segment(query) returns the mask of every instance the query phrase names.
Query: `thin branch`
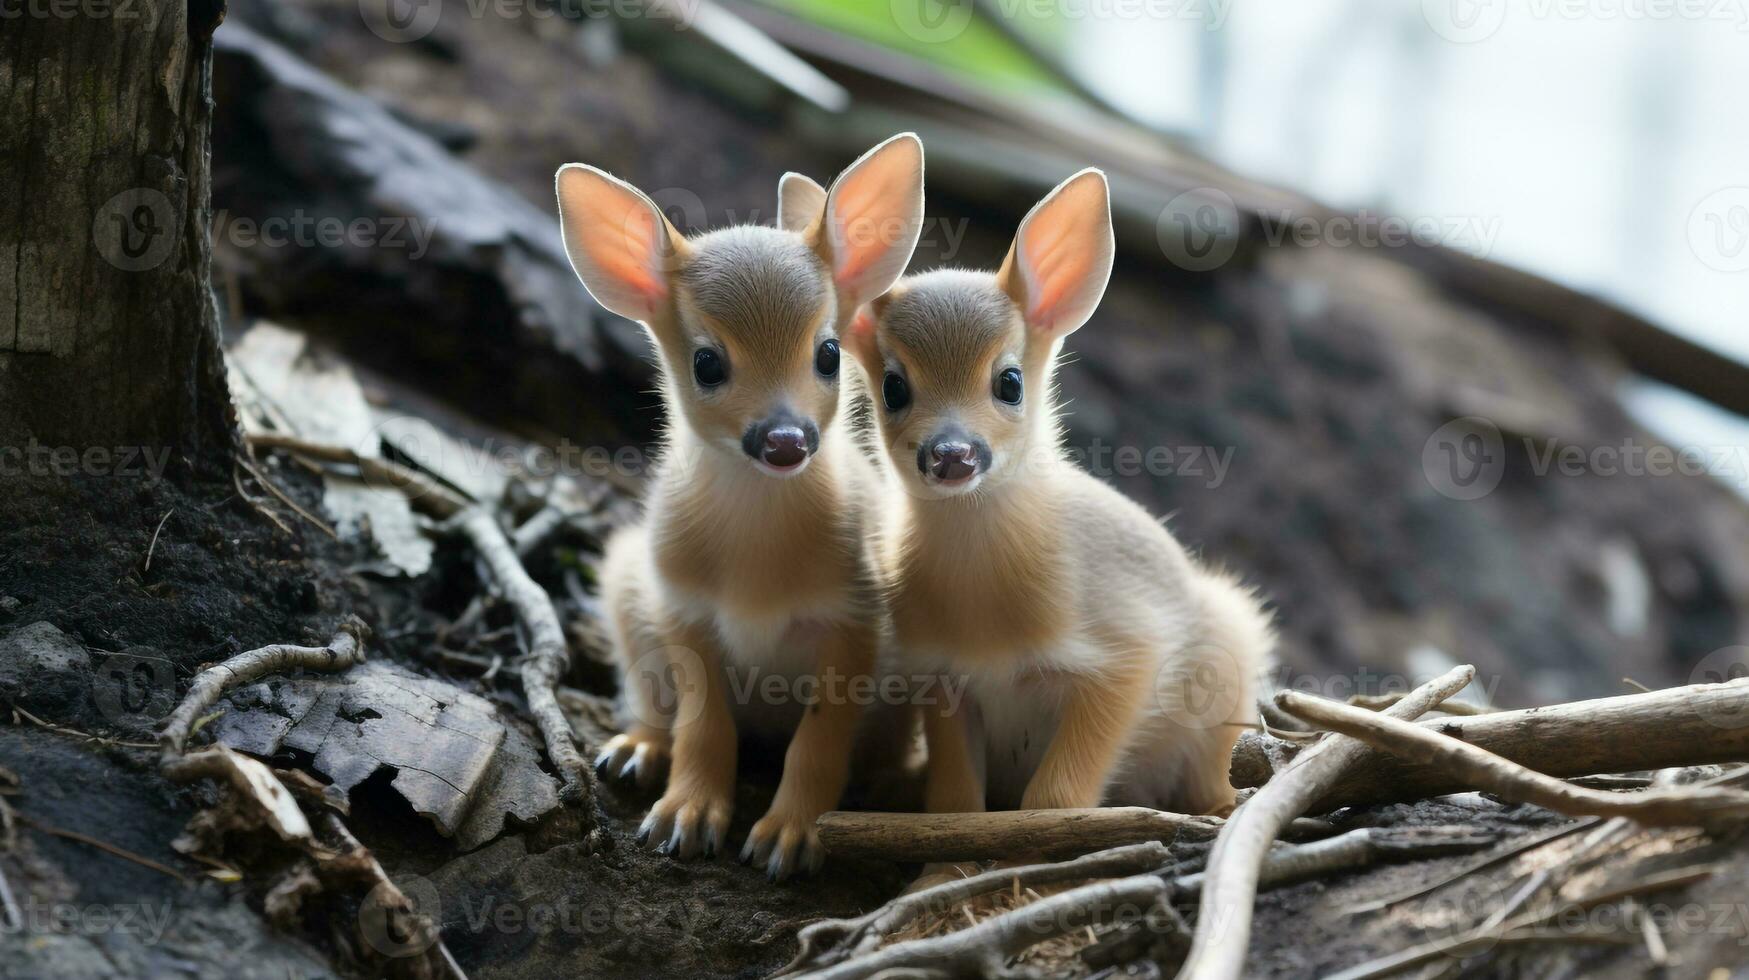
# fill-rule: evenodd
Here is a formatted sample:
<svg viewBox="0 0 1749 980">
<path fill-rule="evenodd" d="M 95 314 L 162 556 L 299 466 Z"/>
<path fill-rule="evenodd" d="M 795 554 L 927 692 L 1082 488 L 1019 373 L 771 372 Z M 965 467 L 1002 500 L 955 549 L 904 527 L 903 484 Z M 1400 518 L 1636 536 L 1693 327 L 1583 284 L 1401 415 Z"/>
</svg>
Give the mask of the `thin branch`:
<svg viewBox="0 0 1749 980">
<path fill-rule="evenodd" d="M 1364 743 L 1341 737 L 1329 737 L 1303 751 L 1292 766 L 1269 782 L 1233 814 L 1220 834 L 1210 858 L 1209 871 L 1191 951 L 1178 976 L 1200 980 L 1236 980 L 1241 975 L 1249 942 L 1254 902 L 1265 857 L 1278 833 L 1337 781 L 1369 750 Z M 1467 686 L 1474 677 L 1474 668 L 1464 665 L 1420 687 L 1386 711 L 1390 717 L 1415 719 Z"/>
<path fill-rule="evenodd" d="M 160 738 L 160 748 L 167 760 L 182 753 L 196 721 L 226 690 L 271 674 L 298 668 L 328 672 L 343 671 L 364 661 L 364 640 L 369 631 L 359 619 L 351 618 L 341 626 L 325 647 L 301 647 L 283 644 L 272 645 L 239 654 L 201 672 L 195 679 L 187 695 L 166 722 Z"/>
<path fill-rule="evenodd" d="M 958 931 L 883 947 L 863 956 L 806 975 L 821 980 L 857 980 L 878 975 L 893 976 L 895 971 L 920 970 L 939 976 L 1009 977 L 1006 961 L 1031 946 L 1119 916 L 1141 917 L 1165 901 L 1169 886 L 1156 875 L 1148 874 L 1094 883 L 1039 900 Z"/>
<path fill-rule="evenodd" d="M 312 460 L 354 466 L 368 484 L 385 486 L 403 493 L 414 506 L 438 518 L 451 518 L 468 506 L 468 502 L 455 492 L 411 468 L 380 458 L 365 456 L 345 447 L 311 442 L 294 436 L 271 433 L 254 433 L 246 436 L 248 443 L 254 447 L 284 450 Z"/>
<path fill-rule="evenodd" d="M 63 829 L 44 824 L 24 814 L 15 814 L 19 823 L 50 835 L 88 845 L 104 852 L 169 876 L 184 884 L 191 883 L 189 878 L 178 871 L 150 858 L 135 853 L 82 833 Z"/>
<path fill-rule="evenodd" d="M 1462 740 L 1408 722 L 1291 691 L 1278 693 L 1277 704 L 1295 715 L 1399 757 L 1441 769 L 1475 789 L 1486 790 L 1514 802 L 1533 803 L 1570 816 L 1624 816 L 1649 826 L 1719 826 L 1749 819 L 1749 792 L 1718 788 L 1655 788 L 1627 794 L 1584 788 L 1531 770 Z"/>
<path fill-rule="evenodd" d="M 548 756 L 564 781 L 560 796 L 586 813 L 593 831 L 593 810 L 597 792 L 592 768 L 585 764 L 575 745 L 572 731 L 554 693 L 570 664 L 570 653 L 560 621 L 550 596 L 527 573 L 510 542 L 486 508 L 475 508 L 460 514 L 455 525 L 470 539 L 504 599 L 511 604 L 529 635 L 529 648 L 520 672 L 527 703 L 545 742 Z"/>
<path fill-rule="evenodd" d="M 1075 881 L 1130 875 L 1161 867 L 1170 857 L 1170 851 L 1160 842 L 1147 842 L 1104 850 L 1065 862 L 994 870 L 949 882 L 899 897 L 877 909 L 856 918 L 816 922 L 802 929 L 798 937 L 801 947 L 796 957 L 777 976 L 825 968 L 873 949 L 926 914 L 939 913 L 981 895 L 1008 888 L 1019 889 Z"/>
</svg>

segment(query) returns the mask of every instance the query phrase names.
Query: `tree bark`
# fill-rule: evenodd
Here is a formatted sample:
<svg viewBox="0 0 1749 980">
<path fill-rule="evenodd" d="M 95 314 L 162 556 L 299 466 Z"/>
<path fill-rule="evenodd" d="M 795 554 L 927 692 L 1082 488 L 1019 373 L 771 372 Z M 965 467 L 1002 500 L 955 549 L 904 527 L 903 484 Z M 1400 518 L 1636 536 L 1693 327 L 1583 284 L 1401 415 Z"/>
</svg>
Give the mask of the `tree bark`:
<svg viewBox="0 0 1749 980">
<path fill-rule="evenodd" d="M 225 13 L 224 0 L 79 0 L 57 4 L 33 0 L 0 0 L 0 223 L 6 238 L 0 242 L 0 474 L 57 463 L 52 451 L 124 447 L 173 451 L 172 459 L 195 461 L 235 448 L 234 420 L 225 383 L 216 312 L 210 288 L 209 179 L 211 36 Z"/>
</svg>

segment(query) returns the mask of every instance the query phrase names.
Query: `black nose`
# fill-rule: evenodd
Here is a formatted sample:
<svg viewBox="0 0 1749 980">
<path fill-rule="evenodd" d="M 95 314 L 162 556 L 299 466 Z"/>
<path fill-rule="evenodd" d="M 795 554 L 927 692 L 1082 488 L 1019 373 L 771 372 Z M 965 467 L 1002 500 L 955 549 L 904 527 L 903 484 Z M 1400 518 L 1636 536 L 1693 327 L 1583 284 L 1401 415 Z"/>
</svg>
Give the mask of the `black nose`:
<svg viewBox="0 0 1749 980">
<path fill-rule="evenodd" d="M 786 425 L 769 430 L 765 435 L 761 456 L 764 462 L 776 468 L 786 468 L 800 464 L 808 455 L 808 441 L 804 432 L 799 426 Z"/>
<path fill-rule="evenodd" d="M 955 441 L 936 442 L 930 449 L 929 454 L 930 470 L 937 479 L 950 482 L 964 479 L 974 474 L 977 469 L 977 459 L 972 446 L 968 443 Z"/>
</svg>

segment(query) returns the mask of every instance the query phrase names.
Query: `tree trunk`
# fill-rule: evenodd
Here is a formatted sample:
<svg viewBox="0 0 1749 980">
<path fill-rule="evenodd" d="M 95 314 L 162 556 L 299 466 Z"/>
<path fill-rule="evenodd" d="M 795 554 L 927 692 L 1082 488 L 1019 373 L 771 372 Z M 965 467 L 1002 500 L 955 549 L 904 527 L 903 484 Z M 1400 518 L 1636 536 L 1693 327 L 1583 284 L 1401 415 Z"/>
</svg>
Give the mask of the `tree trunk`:
<svg viewBox="0 0 1749 980">
<path fill-rule="evenodd" d="M 209 170 L 211 34 L 225 14 L 222 0 L 0 0 L 0 227 L 6 231 L 0 246 L 0 475 L 55 465 L 54 451 L 126 448 L 163 451 L 194 463 L 234 448 L 234 430 L 210 285 Z"/>
</svg>

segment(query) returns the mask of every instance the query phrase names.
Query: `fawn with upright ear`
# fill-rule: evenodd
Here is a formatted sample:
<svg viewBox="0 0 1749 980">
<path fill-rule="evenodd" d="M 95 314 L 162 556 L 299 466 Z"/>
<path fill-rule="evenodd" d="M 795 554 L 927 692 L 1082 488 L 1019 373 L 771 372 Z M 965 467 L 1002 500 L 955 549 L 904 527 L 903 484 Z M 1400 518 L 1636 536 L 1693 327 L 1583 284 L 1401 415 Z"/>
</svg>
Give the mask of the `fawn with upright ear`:
<svg viewBox="0 0 1749 980">
<path fill-rule="evenodd" d="M 1105 177 L 1090 169 L 1065 181 L 1027 215 L 998 273 L 944 270 L 908 277 L 858 315 L 846 343 L 871 379 L 887 466 L 879 553 L 899 659 L 906 666 L 967 677 L 963 708 L 925 706 L 928 750 L 927 807 L 934 812 L 1136 804 L 1203 814 L 1231 806 L 1227 761 L 1241 728 L 1255 718 L 1254 685 L 1274 643 L 1272 623 L 1254 596 L 1231 579 L 1197 564 L 1152 515 L 1064 457 L 1052 389 L 1056 361 L 1064 338 L 1088 320 L 1106 289 L 1115 249 Z"/>
<path fill-rule="evenodd" d="M 737 226 L 685 239 L 643 193 L 604 172 L 574 163 L 559 170 L 556 181 L 565 247 L 580 279 L 603 307 L 646 325 L 657 349 L 667 428 L 641 523 L 617 532 L 607 544 L 601 578 L 610 631 L 623 671 L 626 730 L 607 744 L 597 760 L 601 772 L 654 785 L 667 770 L 666 790 L 641 826 L 639 839 L 682 858 L 721 850 L 733 811 L 739 731 L 791 734 L 778 790 L 768 812 L 752 828 L 741 858 L 762 863 L 774 879 L 817 866 L 823 856 L 813 826 L 818 815 L 836 805 L 846 785 L 860 707 L 850 698 L 830 695 L 873 671 L 880 631 L 879 602 L 863 518 L 875 477 L 870 463 L 841 422 L 840 340 L 858 306 L 892 286 L 910 259 L 922 223 L 923 147 L 906 133 L 877 146 L 842 173 L 828 191 L 794 173 L 781 182 L 778 227 Z M 792 695 L 774 699 L 766 680 L 781 676 Z"/>
</svg>

